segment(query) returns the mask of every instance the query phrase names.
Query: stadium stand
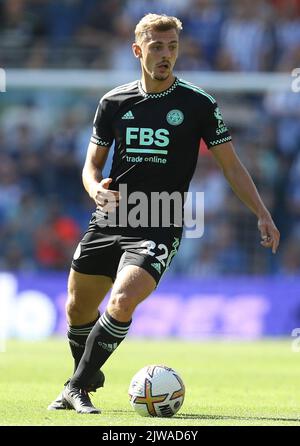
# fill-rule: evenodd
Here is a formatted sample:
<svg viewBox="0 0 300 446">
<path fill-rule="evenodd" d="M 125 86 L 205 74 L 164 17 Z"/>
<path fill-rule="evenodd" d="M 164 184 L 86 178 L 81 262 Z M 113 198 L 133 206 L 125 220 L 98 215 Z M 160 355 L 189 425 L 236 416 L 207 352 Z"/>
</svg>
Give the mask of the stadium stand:
<svg viewBox="0 0 300 446">
<path fill-rule="evenodd" d="M 300 66 L 300 0 L 246 0 L 242 2 L 234 0 L 190 0 L 182 1 L 102 0 L 3 0 L 0 5 L 0 66 L 7 68 L 67 68 L 135 70 L 136 60 L 129 54 L 135 20 L 149 11 L 179 14 L 184 24 L 182 51 L 177 66 L 179 70 L 290 73 L 294 67 Z M 0 264 L 1 270 L 64 270 L 69 267 L 71 255 L 93 207 L 81 184 L 81 171 L 97 101 L 103 92 L 45 91 L 38 89 L 27 91 L 13 90 L 7 94 L 1 94 L 0 114 L 0 235 L 2 242 Z M 191 189 L 204 191 L 208 205 L 205 211 L 205 237 L 197 243 L 186 239 L 170 273 L 196 276 L 242 274 L 275 274 L 300 275 L 300 124 L 300 95 L 289 92 L 271 92 L 257 94 L 218 94 L 217 99 L 221 103 L 239 153 L 252 175 L 274 217 L 282 236 L 282 244 L 276 259 L 269 253 L 263 255 L 255 225 L 255 220 L 233 195 L 205 147 L 200 148 L 199 161 Z"/>
</svg>

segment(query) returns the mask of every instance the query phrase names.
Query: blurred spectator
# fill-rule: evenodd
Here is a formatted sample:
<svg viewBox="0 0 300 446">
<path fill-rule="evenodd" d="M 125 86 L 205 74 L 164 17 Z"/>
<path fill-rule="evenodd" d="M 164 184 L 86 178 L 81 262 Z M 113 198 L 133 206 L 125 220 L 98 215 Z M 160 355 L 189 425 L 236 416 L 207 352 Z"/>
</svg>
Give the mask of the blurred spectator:
<svg viewBox="0 0 300 446">
<path fill-rule="evenodd" d="M 180 52 L 178 60 L 176 64 L 176 69 L 182 71 L 186 70 L 187 71 L 208 71 L 212 70 L 212 66 L 204 56 L 202 47 L 200 42 L 198 42 L 192 38 L 183 38 L 180 43 Z"/>
<path fill-rule="evenodd" d="M 288 59 L 294 56 L 295 58 L 295 50 L 299 47 L 300 37 L 300 2 L 297 0 L 287 0 L 283 1 L 277 1 L 275 2 L 277 9 L 275 32 L 277 52 L 277 66 L 282 70 Z M 299 65 L 294 65 L 294 67 Z"/>
<path fill-rule="evenodd" d="M 1 118 L 1 123 L 4 134 L 9 141 L 8 150 L 19 151 L 18 146 L 20 142 L 20 132 L 24 130 L 27 134 L 26 139 L 31 147 L 31 150 L 37 150 L 41 142 L 44 138 L 45 133 L 49 130 L 52 124 L 46 111 L 44 107 L 43 108 L 39 107 L 35 100 L 22 100 L 19 96 L 18 99 L 12 101 L 12 106 L 6 108 L 5 112 Z M 29 93 L 32 98 L 36 96 Z"/>
<path fill-rule="evenodd" d="M 51 206 L 47 220 L 44 224 L 38 227 L 35 234 L 35 248 L 37 261 L 41 267 L 49 269 L 62 270 L 70 262 L 80 235 L 80 229 L 78 225 L 71 217 L 64 215 L 62 210 L 58 201 L 54 201 L 49 205 Z"/>
<path fill-rule="evenodd" d="M 271 32 L 263 16 L 260 12 L 261 3 L 257 0 L 244 0 L 242 1 L 232 0 L 230 14 L 223 26 L 221 37 L 221 43 L 218 58 L 217 69 L 227 71 L 266 71 L 270 68 L 272 60 L 273 41 Z"/>
<path fill-rule="evenodd" d="M 300 42 L 299 45 L 293 46 L 289 49 L 283 54 L 281 59 L 278 62 L 277 67 L 278 71 L 291 73 L 294 69 L 295 68 L 300 66 Z"/>
<path fill-rule="evenodd" d="M 50 45 L 52 46 L 54 51 L 58 49 L 58 46 L 66 44 L 70 44 L 72 39 L 79 28 L 86 18 L 95 1 L 87 0 L 83 2 L 80 0 L 49 0 L 44 3 L 44 10 L 39 11 L 44 13 L 47 18 L 47 32 Z"/>
<path fill-rule="evenodd" d="M 90 10 L 85 22 L 78 28 L 76 38 L 76 44 L 81 48 L 81 57 L 84 63 L 95 68 L 104 68 L 107 64 L 109 54 L 112 49 L 113 45 L 112 41 L 114 28 L 114 21 L 121 8 L 121 0 L 115 0 L 105 1 L 101 0 L 94 3 L 93 7 Z"/>
<path fill-rule="evenodd" d="M 186 12 L 183 18 L 184 28 L 184 34 L 188 36 L 196 42 L 202 50 L 203 58 L 209 66 L 214 66 L 215 60 L 220 43 L 220 35 L 223 18 L 222 11 L 216 0 L 194 0 L 191 4 L 189 9 Z"/>
<path fill-rule="evenodd" d="M 1 222 L 4 223 L 7 221 L 11 214 L 19 206 L 22 195 L 22 190 L 20 182 L 20 178 L 18 178 L 18 173 L 16 165 L 13 162 L 6 154 L 1 154 L 0 159 L 0 214 Z"/>
<path fill-rule="evenodd" d="M 3 0 L 0 4 L 0 31 L 1 53 L 0 66 L 13 66 L 28 65 L 30 58 L 38 48 L 39 43 L 44 38 L 46 33 L 45 26 L 45 17 L 40 16 L 33 13 L 30 6 L 26 0 Z"/>
<path fill-rule="evenodd" d="M 194 0 L 184 0 L 186 1 L 178 0 L 129 0 L 125 2 L 125 7 L 124 9 L 125 13 L 129 15 L 130 19 L 135 23 L 141 19 L 144 15 L 150 12 L 158 14 L 165 14 L 173 16 L 179 16 L 184 15 L 186 11 L 190 8 Z"/>
<path fill-rule="evenodd" d="M 22 247 L 19 242 L 12 239 L 10 239 L 6 246 L 6 250 L 2 252 L 5 254 L 0 258 L 0 266 L 1 270 L 6 270 L 15 272 L 20 271 L 26 271 L 35 270 L 36 266 L 34 262 L 33 257 L 29 257 L 22 249 Z"/>
<path fill-rule="evenodd" d="M 300 115 L 300 95 L 290 91 L 285 91 L 281 92 L 272 92 L 266 95 L 264 106 L 267 112 L 276 122 L 276 138 L 279 150 L 283 155 L 292 160 L 299 150 L 300 138 L 300 127 L 299 123 Z"/>
<path fill-rule="evenodd" d="M 283 252 L 281 256 L 281 262 L 280 267 L 278 273 L 289 276 L 300 276 L 300 238 L 295 238 L 290 239 L 283 247 Z"/>
<path fill-rule="evenodd" d="M 127 15 L 124 14 L 116 17 L 113 25 L 114 31 L 113 45 L 109 54 L 109 68 L 117 70 L 135 70 L 139 69 L 140 63 L 134 56 L 132 49 L 132 44 L 134 41 L 134 24 L 129 19 Z"/>
<path fill-rule="evenodd" d="M 300 16 L 300 0 L 270 0 L 271 4 L 274 6 L 277 11 L 278 15 L 280 15 L 286 11 L 286 9 L 292 9 L 294 12 L 294 14 Z"/>
<path fill-rule="evenodd" d="M 220 275 L 225 274 L 229 275 L 240 274 L 246 274 L 249 269 L 247 254 L 243 249 L 240 243 L 237 241 L 234 228 L 231 222 L 226 220 L 224 221 L 218 221 L 215 227 L 215 241 L 214 241 L 216 253 L 215 252 L 216 269 Z"/>
<path fill-rule="evenodd" d="M 287 189 L 287 197 L 288 197 L 287 201 L 291 222 L 291 226 L 300 238 L 300 150 L 291 168 L 290 173 L 288 178 Z"/>
<path fill-rule="evenodd" d="M 52 194 L 59 195 L 66 205 L 68 201 L 76 201 L 82 190 L 81 183 L 81 170 L 77 162 L 75 154 L 76 146 L 76 140 L 79 130 L 81 121 L 79 111 L 74 108 L 71 112 L 65 115 L 62 119 L 60 124 L 54 133 L 49 138 L 44 156 L 47 166 L 47 170 L 43 176 L 43 182 L 46 192 Z"/>
<path fill-rule="evenodd" d="M 202 241 L 203 247 L 202 245 L 198 252 L 198 256 L 193 262 L 189 272 L 195 275 L 207 276 L 222 275 L 227 275 L 246 274 L 249 270 L 248 258 L 246 253 L 236 239 L 234 227 L 231 222 L 224 219 L 217 218 L 214 227 L 214 237 L 209 238 L 205 237 Z"/>
</svg>

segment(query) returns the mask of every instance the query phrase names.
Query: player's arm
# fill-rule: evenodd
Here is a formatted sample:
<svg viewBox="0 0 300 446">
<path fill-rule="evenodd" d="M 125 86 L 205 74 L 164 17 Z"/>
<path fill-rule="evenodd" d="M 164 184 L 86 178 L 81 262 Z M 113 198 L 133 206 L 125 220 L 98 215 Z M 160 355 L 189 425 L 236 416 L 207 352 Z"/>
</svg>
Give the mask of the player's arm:
<svg viewBox="0 0 300 446">
<path fill-rule="evenodd" d="M 272 253 L 275 254 L 279 244 L 280 234 L 273 221 L 269 211 L 264 204 L 249 173 L 237 155 L 231 142 L 227 142 L 210 149 L 215 159 L 222 170 L 225 177 L 233 190 L 238 197 L 258 218 L 258 228 L 261 234 L 262 241 L 261 242 L 262 246 L 268 248 L 272 248 Z"/>
<path fill-rule="evenodd" d="M 110 211 L 114 209 L 118 205 L 119 199 L 119 192 L 117 191 L 108 190 L 110 184 L 112 180 L 111 178 L 103 178 L 102 171 L 106 162 L 109 150 L 109 147 L 104 146 L 100 146 L 90 141 L 82 173 L 82 178 L 85 189 L 91 198 L 95 201 L 96 205 L 100 207 L 101 210 Z"/>
</svg>

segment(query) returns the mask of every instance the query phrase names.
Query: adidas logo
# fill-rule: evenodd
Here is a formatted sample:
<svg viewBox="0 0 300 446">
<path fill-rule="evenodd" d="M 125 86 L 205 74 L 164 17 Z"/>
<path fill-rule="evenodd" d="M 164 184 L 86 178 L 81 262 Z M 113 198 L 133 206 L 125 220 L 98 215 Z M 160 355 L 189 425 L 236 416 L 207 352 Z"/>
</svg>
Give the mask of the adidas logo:
<svg viewBox="0 0 300 446">
<path fill-rule="evenodd" d="M 154 267 L 161 275 L 161 264 L 159 263 L 152 263 L 151 266 Z"/>
<path fill-rule="evenodd" d="M 123 115 L 121 119 L 134 119 L 134 116 L 132 112 L 130 111 L 129 111 Z"/>
<path fill-rule="evenodd" d="M 98 345 L 101 347 L 105 350 L 109 351 L 107 352 L 112 352 L 118 347 L 118 343 L 116 343 L 116 342 L 112 344 L 108 343 L 100 342 L 99 340 Z"/>
</svg>

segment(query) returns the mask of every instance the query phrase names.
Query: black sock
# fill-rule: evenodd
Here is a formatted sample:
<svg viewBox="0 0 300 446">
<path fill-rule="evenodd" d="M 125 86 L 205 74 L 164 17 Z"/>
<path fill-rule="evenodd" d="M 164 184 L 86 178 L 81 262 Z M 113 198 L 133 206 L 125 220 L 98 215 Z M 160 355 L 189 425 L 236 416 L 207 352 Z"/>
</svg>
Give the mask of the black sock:
<svg viewBox="0 0 300 446">
<path fill-rule="evenodd" d="M 131 322 L 120 322 L 111 317 L 106 311 L 94 326 L 87 340 L 85 350 L 77 369 L 71 380 L 71 386 L 85 389 L 94 373 L 103 366 L 106 361 L 127 335 Z"/>
<path fill-rule="evenodd" d="M 69 340 L 69 343 L 72 355 L 74 359 L 74 374 L 77 368 L 85 349 L 86 341 L 92 329 L 98 320 L 100 316 L 98 313 L 98 318 L 93 321 L 84 325 L 76 326 L 70 325 L 68 329 L 67 336 Z"/>
</svg>

